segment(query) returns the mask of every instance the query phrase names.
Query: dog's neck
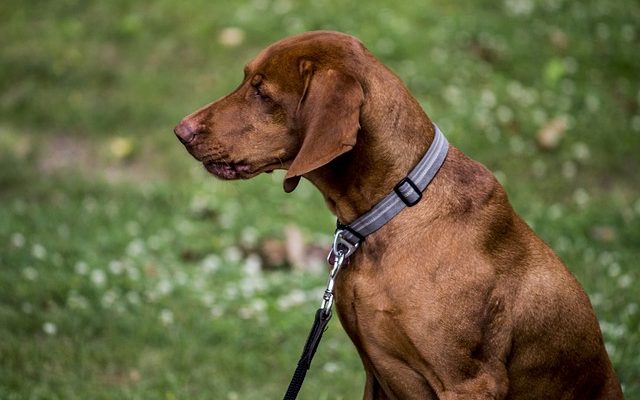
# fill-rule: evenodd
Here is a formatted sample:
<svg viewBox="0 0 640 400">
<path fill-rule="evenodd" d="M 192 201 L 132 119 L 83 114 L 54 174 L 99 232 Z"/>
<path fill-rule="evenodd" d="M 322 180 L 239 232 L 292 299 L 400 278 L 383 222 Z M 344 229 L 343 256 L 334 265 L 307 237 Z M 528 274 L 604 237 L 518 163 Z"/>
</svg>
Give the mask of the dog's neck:
<svg viewBox="0 0 640 400">
<path fill-rule="evenodd" d="M 360 120 L 361 126 L 355 147 L 349 152 L 337 158 L 324 167 L 310 173 L 306 176 L 322 193 L 328 206 L 342 223 L 348 224 L 370 209 L 392 190 L 397 183 L 408 174 L 423 156 L 433 141 L 434 135 L 433 125 L 420 106 L 395 76 L 394 90 L 389 93 L 389 77 L 382 77 L 387 80 L 381 85 L 369 82 L 367 101 L 363 106 Z"/>
</svg>

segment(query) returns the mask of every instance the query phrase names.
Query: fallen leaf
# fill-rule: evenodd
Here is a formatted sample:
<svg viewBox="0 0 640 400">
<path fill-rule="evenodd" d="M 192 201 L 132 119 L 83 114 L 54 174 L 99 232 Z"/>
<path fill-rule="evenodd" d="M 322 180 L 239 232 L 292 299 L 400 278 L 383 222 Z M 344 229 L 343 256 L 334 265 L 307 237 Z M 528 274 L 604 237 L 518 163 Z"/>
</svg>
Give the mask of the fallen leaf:
<svg viewBox="0 0 640 400">
<path fill-rule="evenodd" d="M 284 242 L 280 240 L 271 238 L 267 238 L 262 241 L 260 245 L 259 254 L 262 259 L 264 268 L 267 269 L 275 269 L 280 268 L 287 262 L 287 251 Z"/>
<path fill-rule="evenodd" d="M 558 117 L 553 119 L 540 129 L 536 136 L 536 141 L 539 147 L 545 150 L 555 150 L 564 136 L 568 125 L 566 119 L 563 117 Z"/>
<path fill-rule="evenodd" d="M 133 154 L 135 147 L 133 142 L 131 139 L 123 137 L 116 137 L 111 140 L 109 144 L 110 151 L 112 156 L 116 158 L 121 160 L 129 158 Z"/>
<path fill-rule="evenodd" d="M 245 37 L 245 33 L 242 29 L 235 27 L 230 27 L 223 29 L 220 33 L 218 37 L 218 42 L 222 45 L 226 47 L 236 47 L 243 43 Z"/>
</svg>

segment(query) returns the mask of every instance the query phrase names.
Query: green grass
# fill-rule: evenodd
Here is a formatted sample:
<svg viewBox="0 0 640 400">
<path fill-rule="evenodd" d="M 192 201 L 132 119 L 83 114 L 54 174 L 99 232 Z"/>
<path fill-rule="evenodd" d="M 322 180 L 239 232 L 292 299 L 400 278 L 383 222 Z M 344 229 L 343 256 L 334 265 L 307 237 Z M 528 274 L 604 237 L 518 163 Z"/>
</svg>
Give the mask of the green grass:
<svg viewBox="0 0 640 400">
<path fill-rule="evenodd" d="M 282 174 L 265 175 L 248 182 L 223 183 L 210 178 L 186 153 L 170 131 L 182 116 L 238 85 L 244 63 L 270 42 L 303 30 L 334 29 L 357 35 L 380 59 L 398 73 L 453 144 L 490 167 L 503 182 L 516 209 L 560 255 L 587 290 L 598 314 L 608 348 L 628 399 L 640 399 L 640 327 L 638 259 L 640 255 L 640 84 L 636 73 L 640 68 L 640 7 L 633 1 L 516 0 L 465 2 L 366 2 L 261 0 L 249 1 L 115 1 L 36 1 L 0 3 L 0 399 L 199 399 L 247 399 L 278 398 L 286 387 L 319 300 L 325 277 L 320 271 L 258 270 L 258 242 L 284 238 L 287 225 L 298 226 L 309 243 L 327 243 L 334 223 L 316 190 L 307 183 L 288 196 L 281 189 Z M 349 399 L 361 397 L 363 374 L 355 351 L 335 319 L 321 345 L 301 398 Z M 552 150 L 536 147 L 536 134 L 555 117 L 568 121 L 564 137 Z M 225 28 L 239 28 L 245 37 L 238 46 L 226 46 L 218 39 Z"/>
</svg>

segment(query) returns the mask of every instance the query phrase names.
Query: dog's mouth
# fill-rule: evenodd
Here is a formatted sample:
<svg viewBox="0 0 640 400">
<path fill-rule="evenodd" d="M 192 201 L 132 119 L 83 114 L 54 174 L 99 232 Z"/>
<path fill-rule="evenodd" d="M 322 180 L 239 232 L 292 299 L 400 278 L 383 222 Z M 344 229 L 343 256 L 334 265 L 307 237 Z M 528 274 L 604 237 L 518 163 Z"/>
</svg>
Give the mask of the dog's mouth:
<svg viewBox="0 0 640 400">
<path fill-rule="evenodd" d="M 206 170 L 212 174 L 222 179 L 230 180 L 235 179 L 246 177 L 250 176 L 250 168 L 247 164 L 225 162 L 215 161 L 207 161 L 203 163 Z"/>
<path fill-rule="evenodd" d="M 269 163 L 261 167 L 254 169 L 252 169 L 250 165 L 243 163 L 237 163 L 222 161 L 216 161 L 211 160 L 203 162 L 205 169 L 210 173 L 217 177 L 225 180 L 244 179 L 249 179 L 263 172 L 269 173 L 277 169 L 285 167 L 284 163 L 280 162 Z"/>
</svg>

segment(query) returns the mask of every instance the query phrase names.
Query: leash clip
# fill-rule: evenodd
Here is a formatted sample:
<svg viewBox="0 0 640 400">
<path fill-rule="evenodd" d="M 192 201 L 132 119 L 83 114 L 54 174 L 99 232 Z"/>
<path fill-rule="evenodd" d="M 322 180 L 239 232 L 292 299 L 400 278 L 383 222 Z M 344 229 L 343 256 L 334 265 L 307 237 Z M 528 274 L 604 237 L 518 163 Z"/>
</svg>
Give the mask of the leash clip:
<svg viewBox="0 0 640 400">
<path fill-rule="evenodd" d="M 327 285 L 322 299 L 321 308 L 325 315 L 330 315 L 334 299 L 333 291 L 336 277 L 341 267 L 347 259 L 357 248 L 358 244 L 353 244 L 344 238 L 343 235 L 345 231 L 341 229 L 338 229 L 334 236 L 332 247 L 326 260 L 333 266 L 329 274 Z"/>
<path fill-rule="evenodd" d="M 355 252 L 359 245 L 359 243 L 353 244 L 343 237 L 346 231 L 345 229 L 337 229 L 334 236 L 332 247 L 327 257 L 327 261 L 330 265 L 334 264 L 336 259 L 342 254 L 345 261 L 349 256 Z"/>
</svg>

